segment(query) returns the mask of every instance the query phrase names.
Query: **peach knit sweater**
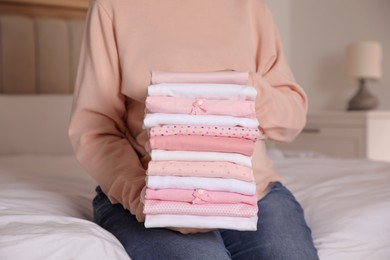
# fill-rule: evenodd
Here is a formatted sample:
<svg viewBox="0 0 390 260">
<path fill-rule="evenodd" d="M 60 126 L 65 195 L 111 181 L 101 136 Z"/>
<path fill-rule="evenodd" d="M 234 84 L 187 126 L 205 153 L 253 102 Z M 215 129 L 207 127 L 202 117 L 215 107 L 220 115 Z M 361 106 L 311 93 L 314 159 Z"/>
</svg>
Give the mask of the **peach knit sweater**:
<svg viewBox="0 0 390 260">
<path fill-rule="evenodd" d="M 86 25 L 78 70 L 69 130 L 69 135 L 78 160 L 90 175 L 97 181 L 112 203 L 120 203 L 137 217 L 138 221 L 145 220 L 142 211 L 143 205 L 140 201 L 140 194 L 145 184 L 145 172 L 150 158 L 144 147 L 148 137 L 142 126 L 144 115 L 147 88 L 151 81 L 151 71 L 196 72 L 209 72 L 225 70 L 245 71 L 250 73 L 247 84 L 256 88 L 258 93 L 256 101 L 256 115 L 260 122 L 261 129 L 269 139 L 282 142 L 288 142 L 294 139 L 304 126 L 307 112 L 307 99 L 305 93 L 296 83 L 284 56 L 279 35 L 268 7 L 260 0 L 141 0 L 91 0 Z M 270 181 L 281 180 L 273 170 L 272 163 L 266 154 L 264 141 L 260 140 L 256 144 L 253 156 L 253 169 L 257 185 L 258 198 L 262 197 Z"/>
</svg>

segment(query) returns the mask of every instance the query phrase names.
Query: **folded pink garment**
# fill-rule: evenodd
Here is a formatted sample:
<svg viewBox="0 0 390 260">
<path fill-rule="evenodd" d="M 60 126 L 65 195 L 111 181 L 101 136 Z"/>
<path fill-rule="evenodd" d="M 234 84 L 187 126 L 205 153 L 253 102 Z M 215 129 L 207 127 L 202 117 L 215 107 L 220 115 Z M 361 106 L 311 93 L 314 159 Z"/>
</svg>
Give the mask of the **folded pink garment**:
<svg viewBox="0 0 390 260">
<path fill-rule="evenodd" d="M 227 137 L 242 138 L 251 140 L 255 142 L 266 137 L 256 128 L 236 127 L 215 126 L 189 125 L 164 125 L 162 126 L 156 126 L 151 128 L 149 133 L 151 137 L 156 136 L 184 135 L 189 135 L 212 136 Z"/>
<path fill-rule="evenodd" d="M 257 196 L 255 195 L 250 196 L 232 192 L 214 191 L 199 189 L 192 190 L 190 189 L 158 189 L 158 190 L 147 188 L 145 192 L 145 199 L 152 200 L 171 201 L 184 202 L 188 202 L 194 204 L 233 204 L 242 203 L 252 205 L 257 205 Z"/>
<path fill-rule="evenodd" d="M 253 182 L 254 178 L 253 172 L 251 167 L 240 165 L 230 162 L 215 161 L 211 162 L 201 161 L 157 161 L 151 160 L 148 165 L 148 168 L 146 174 L 153 176 L 179 176 L 186 177 L 190 176 L 195 177 L 202 177 L 225 178 L 236 179 L 244 181 Z"/>
<path fill-rule="evenodd" d="M 206 115 L 226 115 L 238 117 L 255 118 L 255 102 L 247 100 L 230 100 L 202 99 L 194 98 L 196 99 L 175 97 L 159 96 L 148 96 L 146 100 L 146 113 L 164 113 L 183 114 Z"/>
<path fill-rule="evenodd" d="M 167 214 L 190 215 L 217 216 L 246 217 L 251 217 L 257 215 L 258 210 L 257 206 L 239 203 L 235 204 L 200 204 L 200 205 L 184 202 L 161 201 L 157 200 L 150 200 L 146 199 L 143 212 L 145 214 Z"/>
<path fill-rule="evenodd" d="M 152 71 L 152 76 L 151 78 L 152 84 L 169 83 L 210 83 L 227 84 L 231 84 L 246 85 L 248 82 L 248 72 L 230 71 L 203 72 L 178 72 L 156 71 Z"/>
<path fill-rule="evenodd" d="M 147 149 L 150 147 L 151 150 L 157 150 L 180 151 L 195 151 L 202 152 L 206 151 L 211 152 L 239 153 L 248 156 L 252 156 L 254 148 L 254 143 L 250 140 L 237 138 L 223 137 L 199 136 L 192 136 L 179 135 L 175 136 L 159 136 L 151 137 L 149 141 L 149 146 Z"/>
</svg>

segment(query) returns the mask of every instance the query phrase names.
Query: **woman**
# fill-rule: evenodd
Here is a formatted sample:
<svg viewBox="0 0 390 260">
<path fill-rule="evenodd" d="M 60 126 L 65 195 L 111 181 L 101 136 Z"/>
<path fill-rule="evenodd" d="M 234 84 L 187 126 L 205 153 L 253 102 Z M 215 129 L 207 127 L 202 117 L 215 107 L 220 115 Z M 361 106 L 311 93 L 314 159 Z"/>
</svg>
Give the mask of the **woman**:
<svg viewBox="0 0 390 260">
<path fill-rule="evenodd" d="M 169 0 L 91 0 L 81 53 L 69 131 L 69 135 L 77 157 L 84 168 L 99 184 L 94 202 L 95 221 L 117 237 L 132 259 L 318 259 L 311 237 L 311 232 L 305 221 L 302 208 L 272 168 L 272 164 L 266 154 L 264 141 L 257 142 L 253 156 L 253 166 L 256 182 L 260 215 L 256 232 L 227 230 L 165 228 L 145 229 L 144 224 L 143 205 L 140 201 L 140 194 L 145 184 L 145 171 L 150 158 L 144 146 L 148 138 L 142 126 L 147 88 L 151 81 L 151 71 L 206 72 L 225 70 L 244 71 L 248 72 L 247 84 L 257 88 L 256 115 L 260 122 L 262 132 L 271 140 L 286 142 L 293 140 L 304 126 L 307 108 L 307 99 L 303 90 L 296 84 L 283 54 L 281 42 L 270 12 L 262 0 L 229 1 L 223 0 L 187 0 L 183 1 Z"/>
</svg>

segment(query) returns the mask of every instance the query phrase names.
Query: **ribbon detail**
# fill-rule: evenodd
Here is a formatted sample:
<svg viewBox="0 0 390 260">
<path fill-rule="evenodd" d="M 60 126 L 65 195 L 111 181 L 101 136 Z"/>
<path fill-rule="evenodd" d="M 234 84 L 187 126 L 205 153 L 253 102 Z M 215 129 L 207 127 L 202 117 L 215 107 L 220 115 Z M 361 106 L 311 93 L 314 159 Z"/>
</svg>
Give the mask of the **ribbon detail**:
<svg viewBox="0 0 390 260">
<path fill-rule="evenodd" d="M 203 99 L 195 99 L 193 103 L 192 102 L 192 107 L 191 114 L 197 115 L 200 111 L 207 112 L 207 108 L 204 103 L 205 103 Z"/>
<path fill-rule="evenodd" d="M 194 198 L 194 201 L 193 199 L 192 204 L 202 204 L 202 203 L 210 201 L 211 199 L 209 195 L 206 190 L 200 189 L 196 189 L 193 194 Z"/>
</svg>

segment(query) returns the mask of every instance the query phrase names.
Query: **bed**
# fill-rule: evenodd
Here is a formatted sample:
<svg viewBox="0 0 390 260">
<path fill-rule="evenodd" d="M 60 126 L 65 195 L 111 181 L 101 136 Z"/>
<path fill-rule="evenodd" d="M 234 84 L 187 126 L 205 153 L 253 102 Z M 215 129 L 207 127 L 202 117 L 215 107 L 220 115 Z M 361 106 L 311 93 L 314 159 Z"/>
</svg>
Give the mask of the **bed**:
<svg viewBox="0 0 390 260">
<path fill-rule="evenodd" d="M 57 1 L 54 6 L 43 0 L 36 1 L 33 7 L 25 5 L 34 1 L 0 1 L 0 13 L 2 64 L 1 69 L 0 121 L 0 259 L 130 259 L 116 238 L 92 222 L 92 209 L 91 202 L 96 184 L 82 168 L 74 157 L 67 135 L 67 129 L 72 99 L 72 82 L 75 76 L 75 67 L 86 7 L 85 1 Z M 313 238 L 321 260 L 368 260 L 390 260 L 390 163 L 372 161 L 365 159 L 339 159 L 308 151 L 288 151 L 269 149 L 269 153 L 286 186 L 290 189 L 304 208 L 307 221 L 312 230 Z M 22 45 L 12 44 L 16 36 L 26 37 Z M 29 41 L 35 44 L 31 54 L 27 49 Z M 66 46 L 58 45 L 58 39 L 65 39 Z M 67 61 L 59 65 L 54 62 L 59 59 Z M 35 34 L 25 35 L 30 32 L 31 24 Z M 24 52 L 20 59 L 20 51 Z M 57 37 L 52 37 L 54 31 Z"/>
</svg>

